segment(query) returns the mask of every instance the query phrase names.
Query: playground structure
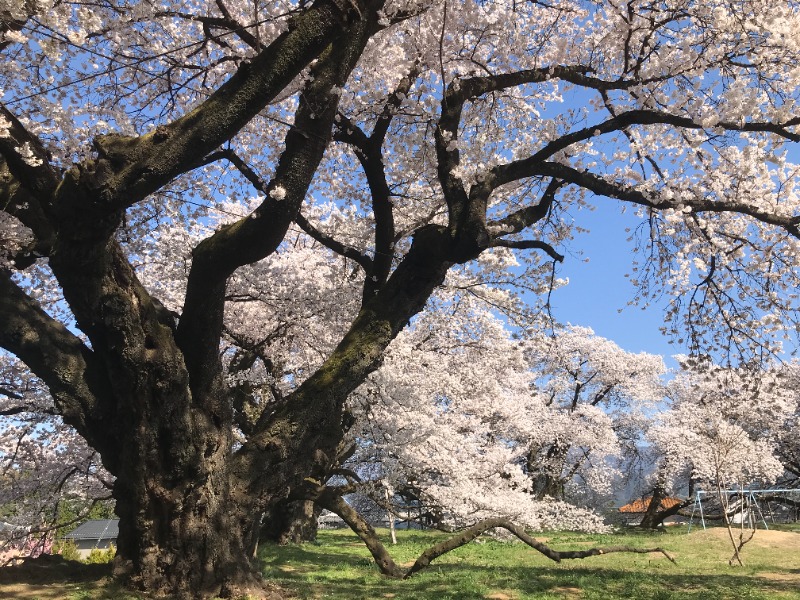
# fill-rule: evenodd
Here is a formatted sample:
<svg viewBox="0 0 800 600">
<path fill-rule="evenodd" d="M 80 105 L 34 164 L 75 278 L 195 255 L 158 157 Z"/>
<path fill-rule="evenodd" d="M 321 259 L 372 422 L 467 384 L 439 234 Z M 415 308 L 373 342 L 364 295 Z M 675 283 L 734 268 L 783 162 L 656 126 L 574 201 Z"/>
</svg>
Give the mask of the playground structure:
<svg viewBox="0 0 800 600">
<path fill-rule="evenodd" d="M 775 523 L 796 522 L 800 520 L 800 488 L 785 488 L 781 489 L 726 489 L 718 491 L 696 490 L 687 530 L 691 531 L 696 513 L 704 530 L 706 527 L 706 520 L 721 519 L 723 510 L 727 514 L 731 523 L 754 529 L 761 523 L 764 529 L 769 529 L 768 521 Z M 721 502 L 719 515 L 710 516 L 704 508 L 704 501 L 708 504 L 709 500 Z"/>
</svg>

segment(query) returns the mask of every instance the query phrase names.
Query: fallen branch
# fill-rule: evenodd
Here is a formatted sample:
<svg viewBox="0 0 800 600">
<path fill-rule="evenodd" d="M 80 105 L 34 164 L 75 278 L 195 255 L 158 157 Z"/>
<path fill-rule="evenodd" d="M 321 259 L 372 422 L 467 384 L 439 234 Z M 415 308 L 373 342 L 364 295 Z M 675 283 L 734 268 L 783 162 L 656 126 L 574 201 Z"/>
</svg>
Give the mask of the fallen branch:
<svg viewBox="0 0 800 600">
<path fill-rule="evenodd" d="M 338 515 L 365 544 L 370 551 L 381 573 L 390 577 L 405 579 L 429 566 L 432 561 L 474 540 L 491 529 L 502 528 L 513 534 L 523 542 L 555 562 L 572 559 L 581 559 L 611 553 L 635 553 L 639 554 L 660 553 L 676 565 L 674 558 L 660 547 L 650 548 L 640 548 L 628 546 L 614 546 L 577 550 L 558 551 L 553 549 L 529 535 L 522 527 L 505 518 L 491 518 L 482 521 L 425 550 L 411 567 L 405 571 L 395 563 L 373 529 L 362 516 L 337 495 L 329 493 L 322 493 L 317 500 L 320 505 Z"/>
<path fill-rule="evenodd" d="M 656 552 L 662 554 L 674 564 L 675 560 L 661 547 L 652 548 L 639 548 L 628 546 L 613 546 L 572 551 L 561 551 L 555 550 L 527 534 L 523 528 L 504 518 L 491 518 L 480 522 L 458 533 L 454 536 L 437 544 L 425 551 L 402 578 L 406 578 L 423 569 L 440 556 L 472 541 L 487 531 L 496 528 L 501 528 L 507 530 L 529 546 L 556 562 L 560 562 L 566 559 L 580 559 L 598 555 L 622 552 L 644 554 Z"/>
</svg>

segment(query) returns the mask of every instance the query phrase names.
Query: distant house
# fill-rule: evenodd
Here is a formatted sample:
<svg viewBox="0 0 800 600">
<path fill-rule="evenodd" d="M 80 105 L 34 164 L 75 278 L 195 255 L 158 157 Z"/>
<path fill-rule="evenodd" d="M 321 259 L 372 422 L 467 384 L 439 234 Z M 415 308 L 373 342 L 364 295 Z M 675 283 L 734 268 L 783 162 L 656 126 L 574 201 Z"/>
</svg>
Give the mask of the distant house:
<svg viewBox="0 0 800 600">
<path fill-rule="evenodd" d="M 642 519 L 652 499 L 652 496 L 647 496 L 636 500 L 626 505 L 619 508 L 619 512 L 623 514 L 626 523 L 630 525 L 637 525 Z M 680 498 L 663 498 L 658 508 L 659 511 L 666 510 L 682 503 Z"/>
<path fill-rule="evenodd" d="M 64 539 L 74 541 L 80 554 L 81 558 L 87 558 L 93 549 L 106 550 L 112 545 L 116 546 L 119 528 L 118 529 L 119 519 L 103 519 L 101 520 L 91 520 L 84 523 L 71 532 L 65 535 Z"/>
<path fill-rule="evenodd" d="M 339 516 L 332 512 L 324 509 L 319 516 L 317 521 L 319 529 L 337 529 L 346 527 L 346 523 Z"/>
</svg>

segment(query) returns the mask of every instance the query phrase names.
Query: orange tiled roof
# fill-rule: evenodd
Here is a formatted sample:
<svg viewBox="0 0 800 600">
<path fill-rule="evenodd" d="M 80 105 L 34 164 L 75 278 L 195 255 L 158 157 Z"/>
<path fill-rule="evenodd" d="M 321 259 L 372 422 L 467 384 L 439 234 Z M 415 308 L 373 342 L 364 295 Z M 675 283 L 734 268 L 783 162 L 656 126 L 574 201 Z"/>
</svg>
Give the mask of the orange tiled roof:
<svg viewBox="0 0 800 600">
<path fill-rule="evenodd" d="M 637 500 L 620 508 L 619 511 L 625 513 L 645 513 L 651 501 L 652 497 L 645 497 Z M 675 498 L 663 498 L 660 504 L 659 510 L 666 510 L 682 502 L 682 500 Z"/>
</svg>

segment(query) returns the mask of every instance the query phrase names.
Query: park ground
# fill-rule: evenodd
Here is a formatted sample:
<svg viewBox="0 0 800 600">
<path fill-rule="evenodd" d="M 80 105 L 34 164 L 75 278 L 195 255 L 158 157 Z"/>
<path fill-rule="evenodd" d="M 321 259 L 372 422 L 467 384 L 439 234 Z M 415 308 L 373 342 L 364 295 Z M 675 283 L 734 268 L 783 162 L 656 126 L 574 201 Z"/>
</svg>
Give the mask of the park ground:
<svg viewBox="0 0 800 600">
<path fill-rule="evenodd" d="M 578 549 L 610 545 L 661 546 L 675 558 L 677 565 L 658 554 L 611 554 L 555 564 L 521 543 L 483 538 L 438 559 L 427 570 L 406 581 L 389 580 L 379 575 L 364 546 L 347 530 L 321 531 L 317 543 L 281 548 L 270 546 L 261 550 L 265 576 L 280 585 L 290 598 L 344 600 L 479 600 L 612 600 L 616 599 L 657 600 L 745 600 L 800 599 L 800 528 L 760 530 L 743 552 L 745 567 L 730 567 L 727 562 L 731 552 L 725 529 L 717 528 L 687 532 L 685 526 L 673 528 L 664 533 L 595 535 L 572 533 L 548 534 L 539 538 L 557 549 Z M 43 565 L 0 569 L 0 598 L 38 600 L 146 600 L 143 596 L 128 594 L 107 581 L 102 565 L 87 565 L 79 570 Z M 398 544 L 390 549 L 398 562 L 410 564 L 424 548 L 442 536 L 437 532 L 400 532 Z"/>
</svg>

